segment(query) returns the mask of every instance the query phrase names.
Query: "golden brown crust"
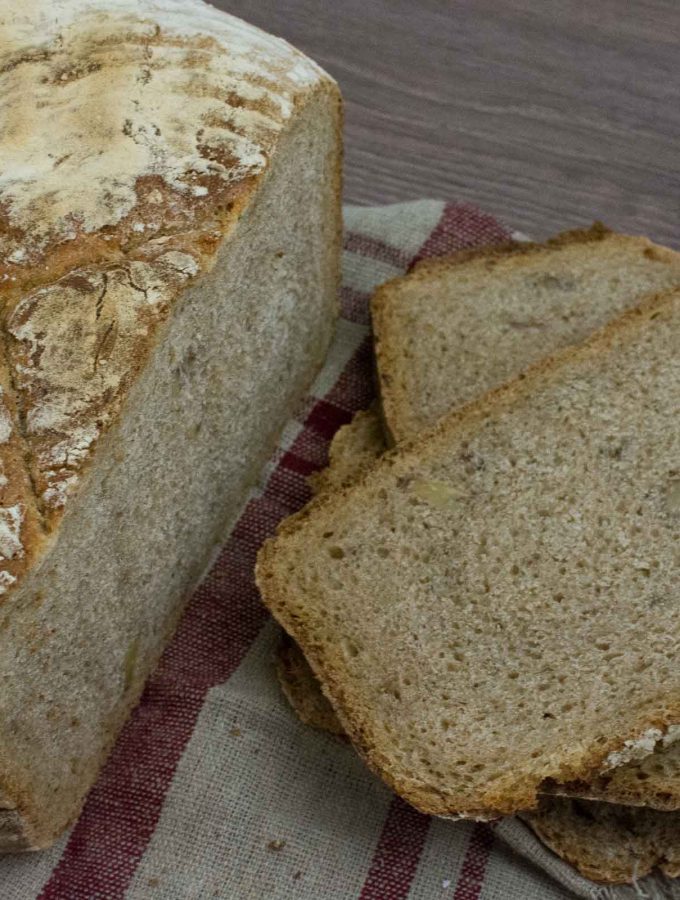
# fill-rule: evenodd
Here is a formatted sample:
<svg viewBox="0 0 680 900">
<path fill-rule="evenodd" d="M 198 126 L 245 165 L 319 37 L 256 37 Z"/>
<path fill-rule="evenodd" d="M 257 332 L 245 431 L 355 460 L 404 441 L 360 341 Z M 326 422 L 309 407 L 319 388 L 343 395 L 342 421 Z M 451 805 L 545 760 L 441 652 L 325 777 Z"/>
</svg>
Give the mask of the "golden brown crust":
<svg viewBox="0 0 680 900">
<path fill-rule="evenodd" d="M 323 694 L 320 686 L 299 647 L 284 631 L 276 655 L 276 671 L 283 693 L 300 720 L 307 725 L 332 734 L 344 736 L 344 731 L 330 703 Z"/>
<path fill-rule="evenodd" d="M 429 454 L 437 455 L 439 443 L 446 442 L 459 431 L 507 409 L 579 359 L 598 356 L 629 335 L 633 336 L 648 321 L 668 314 L 680 300 L 680 290 L 651 297 L 596 332 L 582 344 L 566 348 L 532 365 L 517 378 L 446 416 L 425 434 L 385 454 L 370 471 L 359 476 L 356 482 L 331 494 L 324 495 L 280 525 L 276 537 L 265 542 L 258 556 L 256 579 L 264 602 L 287 632 L 297 641 L 316 676 L 324 685 L 340 721 L 352 742 L 370 767 L 399 794 L 423 812 L 441 816 L 462 815 L 477 816 L 481 809 L 470 809 L 466 798 L 451 793 L 446 796 L 428 786 L 413 782 L 392 769 L 391 761 L 381 749 L 374 722 L 364 713 L 348 691 L 342 677 L 342 669 L 314 636 L 313 630 L 304 619 L 292 612 L 287 600 L 288 576 L 280 570 L 277 558 L 279 544 L 300 529 L 309 518 L 329 514 L 344 504 L 348 497 L 359 497 L 366 482 L 379 481 L 382 472 L 398 464 L 400 468 L 419 463 Z M 612 736 L 583 755 L 578 765 L 564 764 L 555 773 L 556 780 L 563 782 L 574 780 L 588 782 L 601 773 L 610 754 L 622 750 L 627 742 L 654 727 L 663 731 L 670 725 L 680 722 L 680 704 L 680 700 L 651 715 L 640 714 L 626 726 L 625 732 Z M 498 786 L 482 796 L 482 812 L 502 815 L 537 807 L 542 779 L 533 776 Z"/>
</svg>

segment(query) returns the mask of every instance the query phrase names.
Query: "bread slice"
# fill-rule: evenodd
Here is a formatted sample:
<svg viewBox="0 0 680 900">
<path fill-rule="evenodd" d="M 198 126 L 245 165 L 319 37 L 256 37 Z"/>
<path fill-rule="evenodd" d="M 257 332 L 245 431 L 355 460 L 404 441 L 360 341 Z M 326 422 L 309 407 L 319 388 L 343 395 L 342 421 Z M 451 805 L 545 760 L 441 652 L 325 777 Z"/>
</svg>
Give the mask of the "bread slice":
<svg viewBox="0 0 680 900">
<path fill-rule="evenodd" d="M 0 619 L 0 851 L 45 846 L 72 821 L 177 622 L 187 598 L 234 523 L 283 425 L 325 357 L 336 311 L 340 239 L 340 97 L 334 81 L 292 47 L 198 0 L 66 0 L 3 7 L 0 76 L 3 128 L 0 134 L 0 329 L 0 592 L 4 593 Z"/>
<path fill-rule="evenodd" d="M 345 486 L 356 480 L 357 474 L 367 469 L 385 450 L 384 434 L 379 412 L 375 407 L 356 413 L 351 422 L 338 430 L 334 436 L 329 449 L 329 463 L 327 467 L 310 476 L 309 483 L 314 493 L 318 494 Z"/>
<path fill-rule="evenodd" d="M 357 412 L 350 423 L 341 427 L 334 436 L 330 445 L 328 466 L 310 476 L 309 482 L 314 494 L 319 495 L 351 484 L 360 473 L 368 469 L 386 449 L 383 434 L 382 422 L 376 406 Z M 320 685 L 298 645 L 284 631 L 276 655 L 276 671 L 283 693 L 302 722 L 320 730 L 344 736 L 344 732 L 330 703 L 323 693 Z"/>
<path fill-rule="evenodd" d="M 567 232 L 543 244 L 509 244 L 501 247 L 460 253 L 448 259 L 424 260 L 408 275 L 389 281 L 375 292 L 372 307 L 381 397 L 386 424 L 395 442 L 417 435 L 447 413 L 510 379 L 530 364 L 563 347 L 580 342 L 601 325 L 637 303 L 643 296 L 680 285 L 680 254 L 641 238 L 616 234 L 597 224 L 587 230 Z"/>
<path fill-rule="evenodd" d="M 654 751 L 642 757 L 620 765 L 587 783 L 560 784 L 555 782 L 542 785 L 541 792 L 549 795 L 568 796 L 606 801 L 611 804 L 646 806 L 660 810 L 680 810 L 680 741 L 665 743 L 659 740 Z M 387 450 L 378 411 L 374 408 L 357 414 L 350 424 L 340 429 L 331 443 L 329 467 L 318 474 L 313 481 L 318 493 L 350 484 L 358 479 Z M 330 701 L 324 695 L 320 684 L 299 647 L 284 633 L 278 655 L 277 673 L 286 697 L 301 720 L 312 727 L 338 734 L 342 731 Z"/>
<path fill-rule="evenodd" d="M 586 877 L 599 882 L 615 884 L 636 881 L 657 868 L 671 879 L 680 876 L 680 813 L 665 812 L 564 798 L 544 798 L 535 812 L 523 813 L 522 817 L 548 846 L 560 857 L 573 865 Z"/>
<path fill-rule="evenodd" d="M 452 416 L 421 441 L 387 456 L 356 486 L 321 500 L 285 524 L 277 540 L 264 545 L 257 570 L 264 601 L 297 640 L 327 689 L 340 720 L 365 758 L 398 792 L 423 811 L 441 815 L 507 813 L 534 805 L 544 780 L 586 780 L 624 759 L 628 740 L 646 748 L 680 717 L 672 660 L 677 642 L 674 596 L 678 518 L 677 459 L 680 437 L 674 418 L 679 388 L 680 293 L 646 302 L 583 345 L 536 366 L 526 376 Z"/>
<path fill-rule="evenodd" d="M 605 883 L 630 883 L 657 868 L 670 877 L 680 876 L 680 813 L 659 812 L 658 808 L 677 808 L 680 795 L 680 742 L 658 749 L 641 760 L 630 762 L 612 770 L 610 776 L 587 785 L 573 785 L 571 789 L 577 796 L 620 796 L 625 802 L 637 805 L 648 801 L 658 809 L 644 809 L 563 797 L 543 797 L 536 812 L 521 814 L 523 819 L 552 850 L 588 878 Z M 302 722 L 317 729 L 341 736 L 345 733 L 331 704 L 298 645 L 284 631 L 277 655 L 277 674 L 285 695 Z M 341 486 L 357 479 L 386 448 L 378 412 L 372 409 L 357 414 L 350 424 L 339 430 L 331 443 L 329 468 L 313 481 L 320 491 L 327 485 Z M 565 786 L 553 785 L 553 790 L 565 792 Z"/>
<path fill-rule="evenodd" d="M 344 735 L 344 731 L 330 703 L 323 693 L 317 679 L 299 647 L 284 631 L 276 655 L 276 671 L 283 693 L 300 720 L 305 724 L 320 730 L 339 735 Z"/>
</svg>

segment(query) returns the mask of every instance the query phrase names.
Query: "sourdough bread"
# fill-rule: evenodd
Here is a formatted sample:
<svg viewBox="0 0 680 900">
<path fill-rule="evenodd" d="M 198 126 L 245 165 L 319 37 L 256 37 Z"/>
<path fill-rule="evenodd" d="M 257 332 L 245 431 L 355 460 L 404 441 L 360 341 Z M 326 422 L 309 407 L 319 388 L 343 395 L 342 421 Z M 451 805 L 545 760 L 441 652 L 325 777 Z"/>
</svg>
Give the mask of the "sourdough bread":
<svg viewBox="0 0 680 900">
<path fill-rule="evenodd" d="M 543 244 L 514 243 L 479 251 L 466 251 L 445 259 L 424 260 L 409 274 L 386 283 L 373 295 L 372 308 L 381 397 L 386 425 L 395 442 L 417 435 L 452 409 L 461 406 L 515 376 L 528 365 L 565 346 L 580 342 L 597 328 L 634 305 L 644 296 L 680 285 L 680 254 L 640 238 L 617 234 L 598 224 L 587 230 L 567 232 Z"/>
<path fill-rule="evenodd" d="M 674 601 L 678 432 L 674 422 L 679 380 L 680 295 L 673 294 L 645 304 L 581 346 L 533 368 L 527 376 L 450 417 L 421 442 L 385 457 L 357 486 L 321 500 L 288 522 L 261 554 L 257 575 L 265 601 L 301 646 L 331 697 L 340 720 L 370 764 L 402 795 L 424 811 L 445 815 L 511 812 L 532 805 L 544 780 L 586 779 L 624 759 L 632 741 L 659 734 L 680 717 L 671 664 L 677 641 Z M 512 532 L 520 523 L 521 544 Z"/>
<path fill-rule="evenodd" d="M 180 616 L 186 598 L 233 524 L 286 419 L 325 356 L 335 312 L 340 233 L 340 98 L 335 82 L 291 46 L 197 0 L 39 0 L 0 11 L 0 91 L 4 121 L 0 136 L 0 291 L 3 300 L 0 414 L 0 588 L 4 593 L 0 627 L 0 850 L 45 846 L 77 815 L 86 793 Z"/>
</svg>

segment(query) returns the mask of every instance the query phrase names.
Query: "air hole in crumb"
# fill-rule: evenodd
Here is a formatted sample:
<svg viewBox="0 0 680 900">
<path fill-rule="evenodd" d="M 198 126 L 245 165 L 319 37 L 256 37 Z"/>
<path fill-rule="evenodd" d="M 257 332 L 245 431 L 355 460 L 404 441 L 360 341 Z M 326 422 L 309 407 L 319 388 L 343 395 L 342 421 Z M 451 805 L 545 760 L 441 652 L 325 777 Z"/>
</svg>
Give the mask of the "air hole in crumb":
<svg viewBox="0 0 680 900">
<path fill-rule="evenodd" d="M 342 559 L 345 555 L 344 550 L 340 547 L 336 546 L 332 546 L 328 548 L 328 552 L 331 558 L 336 559 Z"/>
</svg>

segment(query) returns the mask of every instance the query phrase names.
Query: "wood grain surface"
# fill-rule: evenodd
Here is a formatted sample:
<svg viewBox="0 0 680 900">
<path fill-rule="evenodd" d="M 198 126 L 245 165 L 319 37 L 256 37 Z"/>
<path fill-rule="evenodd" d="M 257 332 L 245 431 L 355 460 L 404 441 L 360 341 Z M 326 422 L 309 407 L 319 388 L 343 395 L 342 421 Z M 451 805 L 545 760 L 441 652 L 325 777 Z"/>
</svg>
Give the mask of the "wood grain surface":
<svg viewBox="0 0 680 900">
<path fill-rule="evenodd" d="M 470 200 L 538 238 L 599 217 L 614 227 L 680 246 L 680 4 L 675 0 L 473 0 L 458 2 L 426 0 L 259 0 L 213 0 L 217 5 L 287 39 L 311 55 L 338 79 L 346 99 L 346 158 L 345 197 L 348 202 L 371 204 L 427 197 Z"/>
</svg>

